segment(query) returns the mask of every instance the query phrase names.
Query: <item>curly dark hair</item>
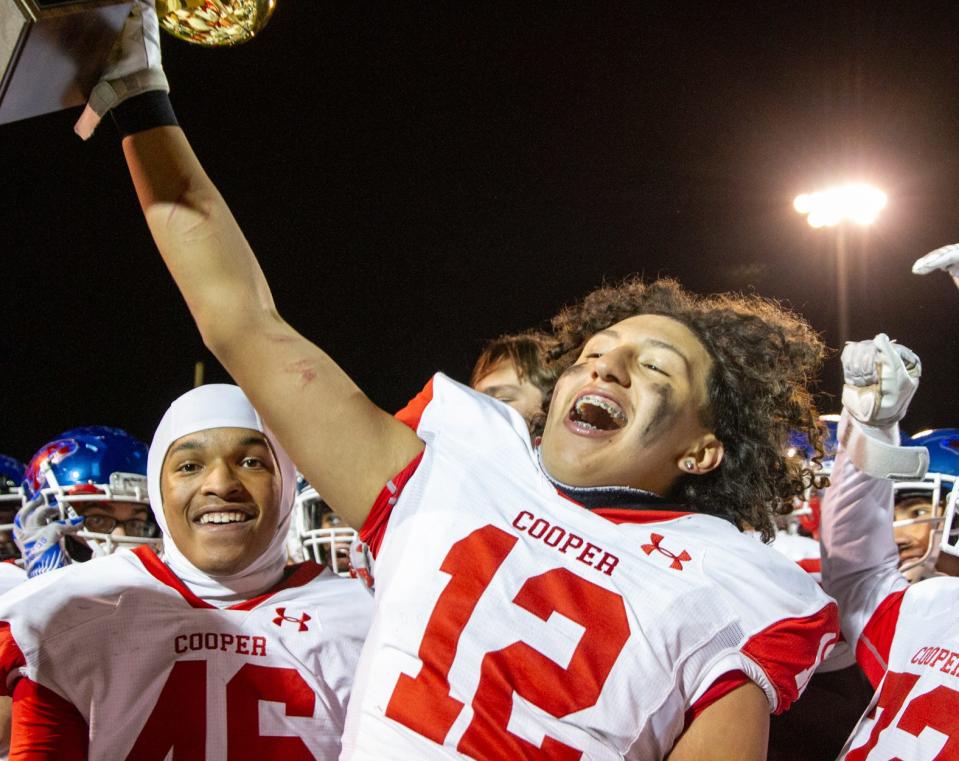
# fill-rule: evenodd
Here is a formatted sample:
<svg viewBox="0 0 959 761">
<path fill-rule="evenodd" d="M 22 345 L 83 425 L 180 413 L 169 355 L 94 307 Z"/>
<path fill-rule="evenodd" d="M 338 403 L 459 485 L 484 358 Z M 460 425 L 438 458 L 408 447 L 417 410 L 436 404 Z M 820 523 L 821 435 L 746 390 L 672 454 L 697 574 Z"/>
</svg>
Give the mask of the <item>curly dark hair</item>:
<svg viewBox="0 0 959 761">
<path fill-rule="evenodd" d="M 818 464 L 824 453 L 823 435 L 811 391 L 827 352 L 821 339 L 806 321 L 775 301 L 754 295 L 718 294 L 703 296 L 685 291 L 676 280 L 666 278 L 647 283 L 636 275 L 617 285 L 605 285 L 587 295 L 580 303 L 564 308 L 552 321 L 556 344 L 550 355 L 561 371 L 575 362 L 585 342 L 595 333 L 632 316 L 642 314 L 665 315 L 686 325 L 702 342 L 714 362 L 707 382 L 708 400 L 699 418 L 725 446 L 721 465 L 706 475 L 680 475 L 667 497 L 684 503 L 692 510 L 725 518 L 742 530 L 749 528 L 761 533 L 768 542 L 775 532 L 774 516 L 789 513 L 794 497 L 800 497 L 810 486 L 823 487 L 825 480 L 808 461 L 797 461 L 785 455 L 790 431 L 804 433 L 816 454 L 811 461 Z"/>
</svg>

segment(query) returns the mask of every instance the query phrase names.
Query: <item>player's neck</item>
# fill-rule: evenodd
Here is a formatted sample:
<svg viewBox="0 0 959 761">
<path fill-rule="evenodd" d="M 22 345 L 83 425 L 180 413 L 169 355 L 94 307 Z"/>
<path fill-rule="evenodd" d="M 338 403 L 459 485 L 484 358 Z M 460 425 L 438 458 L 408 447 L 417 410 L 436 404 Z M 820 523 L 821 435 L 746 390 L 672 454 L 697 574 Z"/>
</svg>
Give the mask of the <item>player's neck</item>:
<svg viewBox="0 0 959 761">
<path fill-rule="evenodd" d="M 655 493 L 626 486 L 613 485 L 603 486 L 576 486 L 564 483 L 553 477 L 543 465 L 539 449 L 537 449 L 537 458 L 541 471 L 561 494 L 589 509 L 611 508 L 649 510 L 676 509 L 675 505 L 669 502 L 663 497 Z"/>
</svg>

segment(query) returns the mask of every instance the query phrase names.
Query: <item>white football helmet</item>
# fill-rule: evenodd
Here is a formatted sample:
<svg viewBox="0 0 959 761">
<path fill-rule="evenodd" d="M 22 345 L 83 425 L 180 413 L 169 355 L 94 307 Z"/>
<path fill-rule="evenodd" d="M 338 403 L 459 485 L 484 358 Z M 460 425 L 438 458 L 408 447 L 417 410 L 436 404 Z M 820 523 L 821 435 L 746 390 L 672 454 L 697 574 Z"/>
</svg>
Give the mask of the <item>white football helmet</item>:
<svg viewBox="0 0 959 761">
<path fill-rule="evenodd" d="M 939 551 L 959 555 L 954 538 L 950 541 L 950 532 L 946 525 L 949 506 L 956 498 L 956 485 L 959 481 L 959 429 L 938 429 L 919 433 L 903 440 L 903 444 L 909 446 L 925 446 L 929 452 L 929 470 L 923 480 L 894 482 L 894 500 L 898 514 L 906 513 L 909 517 L 899 517 L 893 525 L 902 558 L 899 569 L 911 582 L 936 575 L 935 566 Z"/>
<path fill-rule="evenodd" d="M 352 576 L 351 547 L 354 543 L 360 544 L 357 532 L 345 524 L 340 516 L 331 509 L 302 475 L 298 474 L 293 516 L 288 542 L 288 553 L 293 561 L 299 562 L 310 560 L 328 567 L 339 576 L 348 577 Z"/>
</svg>

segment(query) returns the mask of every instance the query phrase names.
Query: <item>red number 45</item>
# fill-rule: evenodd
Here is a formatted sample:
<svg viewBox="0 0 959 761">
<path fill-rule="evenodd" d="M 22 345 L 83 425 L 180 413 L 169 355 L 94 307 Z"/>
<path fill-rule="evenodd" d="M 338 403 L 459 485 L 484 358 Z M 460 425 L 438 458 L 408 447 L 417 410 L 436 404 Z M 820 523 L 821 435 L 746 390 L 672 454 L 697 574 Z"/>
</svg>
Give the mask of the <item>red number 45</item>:
<svg viewBox="0 0 959 761">
<path fill-rule="evenodd" d="M 613 665 L 631 634 L 622 597 L 559 567 L 527 579 L 512 602 L 545 621 L 555 611 L 583 626 L 585 630 L 566 669 L 520 640 L 498 651 L 486 653 L 482 661 L 479 684 L 471 704 L 475 715 L 457 746 L 457 750 L 473 758 L 580 759 L 583 752 L 547 735 L 538 747 L 506 730 L 512 709 L 513 691 L 557 719 L 596 704 Z M 415 678 L 402 673 L 394 689 L 385 715 L 441 745 L 465 705 L 451 695 L 448 678 L 461 636 L 480 599 L 518 539 L 490 524 L 454 543 L 439 569 L 451 576 L 430 617 L 418 653 L 423 666 Z"/>
</svg>

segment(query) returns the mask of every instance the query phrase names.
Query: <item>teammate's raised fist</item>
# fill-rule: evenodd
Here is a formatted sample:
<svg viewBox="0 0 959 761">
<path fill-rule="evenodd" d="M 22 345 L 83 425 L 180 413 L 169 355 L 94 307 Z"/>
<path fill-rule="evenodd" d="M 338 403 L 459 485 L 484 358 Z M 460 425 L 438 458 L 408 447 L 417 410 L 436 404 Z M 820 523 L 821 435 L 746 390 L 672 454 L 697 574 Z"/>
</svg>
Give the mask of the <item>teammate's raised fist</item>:
<svg viewBox="0 0 959 761">
<path fill-rule="evenodd" d="M 886 334 L 880 333 L 874 339 L 847 343 L 841 355 L 844 379 L 842 399 L 843 405 L 855 419 L 867 425 L 885 428 L 897 423 L 904 417 L 910 402 L 917 388 L 921 374 L 921 363 L 917 355 L 907 348 L 890 340 Z"/>
</svg>

